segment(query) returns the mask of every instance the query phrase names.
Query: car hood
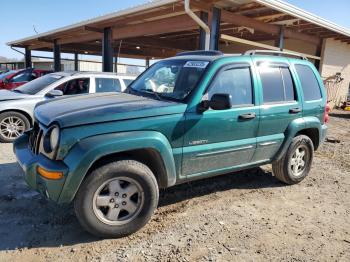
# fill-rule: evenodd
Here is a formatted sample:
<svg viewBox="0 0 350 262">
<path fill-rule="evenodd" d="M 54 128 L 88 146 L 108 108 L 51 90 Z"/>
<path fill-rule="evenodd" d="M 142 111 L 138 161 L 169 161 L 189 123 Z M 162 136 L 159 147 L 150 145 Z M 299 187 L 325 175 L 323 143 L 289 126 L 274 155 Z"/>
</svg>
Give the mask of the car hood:
<svg viewBox="0 0 350 262">
<path fill-rule="evenodd" d="M 123 93 L 105 93 L 101 94 L 94 94 L 73 96 L 68 98 L 60 98 L 45 102 L 40 103 L 35 110 L 35 116 L 38 121 L 46 126 L 50 126 L 53 122 L 57 122 L 62 128 L 66 127 L 113 121 L 148 117 L 180 113 L 184 113 L 187 105 L 180 103 L 166 101 L 162 101 L 140 96 Z"/>
<path fill-rule="evenodd" d="M 13 92 L 8 90 L 0 90 L 0 101 L 4 101 L 15 100 L 24 99 L 30 97 L 31 97 L 31 95 L 18 93 L 17 92 Z"/>
</svg>

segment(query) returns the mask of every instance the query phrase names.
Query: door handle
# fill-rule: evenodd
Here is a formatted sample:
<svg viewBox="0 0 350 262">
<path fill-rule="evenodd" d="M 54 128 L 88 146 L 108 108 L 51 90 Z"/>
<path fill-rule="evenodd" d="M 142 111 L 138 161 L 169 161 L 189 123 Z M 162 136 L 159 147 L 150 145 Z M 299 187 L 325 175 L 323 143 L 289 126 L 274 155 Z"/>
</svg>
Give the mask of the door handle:
<svg viewBox="0 0 350 262">
<path fill-rule="evenodd" d="M 296 114 L 301 112 L 303 110 L 300 108 L 291 108 L 289 111 L 290 114 Z"/>
<path fill-rule="evenodd" d="M 239 115 L 239 119 L 244 120 L 248 120 L 256 118 L 256 113 L 247 113 L 245 114 Z"/>
</svg>

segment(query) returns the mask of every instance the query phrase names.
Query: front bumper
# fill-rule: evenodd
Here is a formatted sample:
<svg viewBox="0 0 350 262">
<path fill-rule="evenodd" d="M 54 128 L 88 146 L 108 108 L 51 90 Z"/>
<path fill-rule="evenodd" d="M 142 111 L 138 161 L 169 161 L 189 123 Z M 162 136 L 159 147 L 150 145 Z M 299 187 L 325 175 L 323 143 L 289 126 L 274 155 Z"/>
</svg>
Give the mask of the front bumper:
<svg viewBox="0 0 350 262">
<path fill-rule="evenodd" d="M 59 198 L 67 176 L 68 172 L 68 167 L 61 161 L 54 161 L 49 159 L 41 154 L 35 155 L 29 148 L 29 134 L 25 133 L 19 138 L 14 142 L 14 152 L 16 156 L 18 162 L 22 168 L 24 172 L 24 176 L 25 180 L 30 187 L 34 189 L 43 194 L 53 201 L 58 202 Z M 38 174 L 37 169 L 39 166 L 47 170 L 51 171 L 62 172 L 64 175 L 62 179 L 56 180 L 52 180 L 45 178 Z"/>
</svg>

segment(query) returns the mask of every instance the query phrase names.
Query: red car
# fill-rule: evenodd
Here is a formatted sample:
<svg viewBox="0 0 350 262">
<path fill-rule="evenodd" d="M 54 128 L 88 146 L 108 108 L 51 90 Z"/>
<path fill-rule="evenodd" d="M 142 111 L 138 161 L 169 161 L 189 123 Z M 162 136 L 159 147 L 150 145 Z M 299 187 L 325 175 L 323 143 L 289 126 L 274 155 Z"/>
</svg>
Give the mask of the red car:
<svg viewBox="0 0 350 262">
<path fill-rule="evenodd" d="M 37 78 L 49 73 L 52 73 L 52 71 L 35 69 L 23 69 L 19 70 L 11 70 L 5 73 L 1 74 L 0 75 L 0 89 L 5 89 L 10 90 L 22 85 Z"/>
</svg>

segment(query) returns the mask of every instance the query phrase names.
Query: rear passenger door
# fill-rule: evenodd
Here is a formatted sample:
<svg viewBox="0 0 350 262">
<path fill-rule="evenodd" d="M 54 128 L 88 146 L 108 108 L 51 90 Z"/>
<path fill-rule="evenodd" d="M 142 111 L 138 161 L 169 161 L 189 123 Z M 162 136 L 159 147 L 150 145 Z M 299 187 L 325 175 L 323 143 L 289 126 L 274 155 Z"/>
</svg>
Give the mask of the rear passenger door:
<svg viewBox="0 0 350 262">
<path fill-rule="evenodd" d="M 284 140 L 285 133 L 290 123 L 295 119 L 302 117 L 302 105 L 301 100 L 297 93 L 296 85 L 291 73 L 291 70 L 287 62 L 281 62 L 277 63 L 258 60 L 255 59 L 255 63 L 257 71 L 258 79 L 260 83 L 260 97 L 261 101 L 260 112 L 260 120 L 257 138 L 257 149 L 252 162 L 263 161 L 267 161 L 273 158 Z"/>
</svg>

